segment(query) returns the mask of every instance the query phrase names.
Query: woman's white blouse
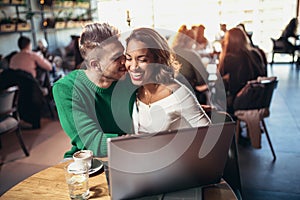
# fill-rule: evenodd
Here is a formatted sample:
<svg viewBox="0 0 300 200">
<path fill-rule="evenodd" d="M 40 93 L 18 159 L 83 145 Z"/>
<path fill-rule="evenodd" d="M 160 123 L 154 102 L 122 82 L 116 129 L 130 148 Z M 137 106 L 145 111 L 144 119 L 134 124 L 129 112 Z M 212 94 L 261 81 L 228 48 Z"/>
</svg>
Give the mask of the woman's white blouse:
<svg viewBox="0 0 300 200">
<path fill-rule="evenodd" d="M 132 117 L 133 117 L 133 121 L 134 129 L 135 133 L 139 133 L 143 132 L 150 133 L 155 133 L 161 131 L 182 129 L 183 128 L 195 127 L 206 126 L 211 123 L 209 118 L 203 110 L 197 100 L 193 93 L 185 86 L 179 83 L 181 86 L 169 96 L 165 98 L 150 104 L 149 106 L 137 99 L 134 105 Z"/>
</svg>

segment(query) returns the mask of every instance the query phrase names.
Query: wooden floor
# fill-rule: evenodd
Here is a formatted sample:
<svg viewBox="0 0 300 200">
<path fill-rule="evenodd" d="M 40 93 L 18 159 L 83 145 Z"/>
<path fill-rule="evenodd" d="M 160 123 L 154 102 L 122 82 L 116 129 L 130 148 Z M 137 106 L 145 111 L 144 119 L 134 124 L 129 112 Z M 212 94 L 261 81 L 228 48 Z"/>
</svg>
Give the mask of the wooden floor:
<svg viewBox="0 0 300 200">
<path fill-rule="evenodd" d="M 262 149 L 254 149 L 250 146 L 244 145 L 239 145 L 239 154 L 241 175 L 243 191 L 243 199 L 250 200 L 280 200 L 284 199 L 293 200 L 300 200 L 300 169 L 299 171 L 300 155 L 300 89 L 299 70 L 289 64 L 275 65 L 269 69 L 269 77 L 274 75 L 278 77 L 279 83 L 272 100 L 270 117 L 266 119 L 266 122 L 277 157 L 275 162 L 272 161 L 272 155 L 264 134 L 262 137 Z M 0 158 L 2 163 L 0 166 L 0 195 L 13 186 L 27 177 L 37 172 L 61 161 L 64 153 L 70 147 L 69 140 L 62 130 L 58 121 L 46 118 L 42 120 L 41 129 L 32 131 L 24 130 L 23 133 L 26 145 L 28 146 L 30 153 L 30 157 L 25 157 L 14 134 L 2 137 L 3 149 L 0 150 Z"/>
</svg>

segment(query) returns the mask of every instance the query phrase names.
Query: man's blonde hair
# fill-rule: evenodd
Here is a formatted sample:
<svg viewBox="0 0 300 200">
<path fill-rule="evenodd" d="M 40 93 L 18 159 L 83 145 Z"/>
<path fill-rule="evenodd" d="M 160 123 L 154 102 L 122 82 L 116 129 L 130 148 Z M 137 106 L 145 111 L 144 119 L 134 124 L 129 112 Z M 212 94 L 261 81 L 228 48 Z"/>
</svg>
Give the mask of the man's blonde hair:
<svg viewBox="0 0 300 200">
<path fill-rule="evenodd" d="M 90 23 L 92 24 L 87 24 L 83 29 L 83 30 L 79 39 L 79 49 L 82 56 L 85 60 L 87 57 L 87 52 L 96 48 L 97 47 L 101 47 L 107 44 L 118 40 L 119 36 L 119 31 L 114 27 L 106 23 Z"/>
</svg>

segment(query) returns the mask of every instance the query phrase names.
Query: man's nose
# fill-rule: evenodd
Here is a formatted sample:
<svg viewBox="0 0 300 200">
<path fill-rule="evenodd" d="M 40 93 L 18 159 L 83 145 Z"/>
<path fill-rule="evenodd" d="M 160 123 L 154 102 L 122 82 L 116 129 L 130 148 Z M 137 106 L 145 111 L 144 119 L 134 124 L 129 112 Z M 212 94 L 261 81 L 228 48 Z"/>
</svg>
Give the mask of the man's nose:
<svg viewBox="0 0 300 200">
<path fill-rule="evenodd" d="M 120 57 L 120 63 L 123 65 L 125 65 L 125 60 L 126 62 L 125 57 L 124 55 Z"/>
</svg>

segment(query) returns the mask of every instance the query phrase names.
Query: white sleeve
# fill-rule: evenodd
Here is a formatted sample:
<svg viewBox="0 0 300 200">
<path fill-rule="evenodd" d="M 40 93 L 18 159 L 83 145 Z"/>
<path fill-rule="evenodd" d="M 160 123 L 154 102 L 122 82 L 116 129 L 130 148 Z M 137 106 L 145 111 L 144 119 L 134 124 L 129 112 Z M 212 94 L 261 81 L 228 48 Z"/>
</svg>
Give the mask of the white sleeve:
<svg viewBox="0 0 300 200">
<path fill-rule="evenodd" d="M 132 117 L 133 126 L 134 134 L 138 134 L 138 130 L 139 118 L 138 114 L 139 114 L 137 110 L 137 108 L 136 101 L 133 106 Z"/>
<path fill-rule="evenodd" d="M 181 106 L 178 106 L 178 112 L 180 112 L 182 116 L 192 127 L 196 127 L 205 126 L 209 125 L 211 122 L 209 118 L 197 100 L 195 96 L 188 88 L 183 85 L 181 86 L 182 88 L 177 92 L 176 93 L 176 98 L 179 102 L 177 103 Z"/>
</svg>

